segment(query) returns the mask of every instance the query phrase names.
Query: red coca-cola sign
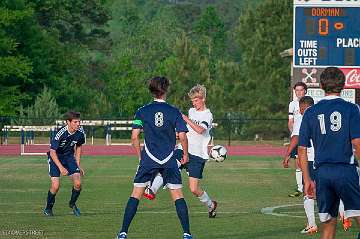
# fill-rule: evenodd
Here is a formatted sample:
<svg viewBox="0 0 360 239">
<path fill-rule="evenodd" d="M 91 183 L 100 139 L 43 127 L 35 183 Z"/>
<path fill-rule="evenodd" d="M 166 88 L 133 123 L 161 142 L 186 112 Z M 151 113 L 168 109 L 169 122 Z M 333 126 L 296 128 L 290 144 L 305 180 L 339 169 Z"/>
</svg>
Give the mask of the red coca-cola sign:
<svg viewBox="0 0 360 239">
<path fill-rule="evenodd" d="M 308 87 L 313 88 L 320 88 L 320 77 L 321 73 L 326 69 L 324 68 L 300 68 L 296 67 L 298 68 L 294 68 L 292 86 L 297 82 L 301 81 L 307 84 Z M 346 77 L 345 88 L 352 89 L 360 89 L 360 67 L 358 68 L 340 68 L 345 75 Z"/>
<path fill-rule="evenodd" d="M 360 68 L 341 68 L 346 77 L 345 88 L 360 88 Z"/>
</svg>

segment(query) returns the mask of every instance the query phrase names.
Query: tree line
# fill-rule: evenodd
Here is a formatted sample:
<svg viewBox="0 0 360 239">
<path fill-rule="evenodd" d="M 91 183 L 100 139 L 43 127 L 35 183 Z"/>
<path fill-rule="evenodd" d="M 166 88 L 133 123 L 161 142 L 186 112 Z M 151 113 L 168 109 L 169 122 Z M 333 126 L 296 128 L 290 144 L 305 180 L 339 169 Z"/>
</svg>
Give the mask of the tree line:
<svg viewBox="0 0 360 239">
<path fill-rule="evenodd" d="M 290 80 L 290 61 L 280 57 L 279 53 L 292 46 L 292 0 L 231 0 L 215 1 L 197 0 L 14 0 L 2 0 L 0 4 L 0 96 L 0 116 L 43 117 L 58 117 L 68 109 L 79 110 L 85 118 L 131 118 L 138 107 L 151 100 L 146 87 L 147 78 L 157 75 L 165 75 L 173 82 L 167 100 L 186 112 L 190 105 L 186 94 L 191 87 L 199 82 L 208 88 L 208 106 L 214 112 L 215 118 L 286 118 Z"/>
</svg>

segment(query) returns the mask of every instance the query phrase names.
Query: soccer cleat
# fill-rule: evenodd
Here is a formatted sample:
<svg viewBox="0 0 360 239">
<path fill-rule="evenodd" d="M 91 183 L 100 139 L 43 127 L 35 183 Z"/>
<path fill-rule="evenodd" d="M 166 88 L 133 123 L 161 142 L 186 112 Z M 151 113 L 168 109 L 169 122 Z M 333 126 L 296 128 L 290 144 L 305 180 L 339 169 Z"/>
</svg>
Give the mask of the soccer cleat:
<svg viewBox="0 0 360 239">
<path fill-rule="evenodd" d="M 184 233 L 183 235 L 183 239 L 193 239 L 192 235 L 188 234 L 189 233 Z"/>
<path fill-rule="evenodd" d="M 298 197 L 302 195 L 303 193 L 300 191 L 297 190 L 293 193 L 291 193 L 287 196 L 292 197 Z"/>
<path fill-rule="evenodd" d="M 80 210 L 76 205 L 75 203 L 72 207 L 70 204 L 70 208 L 72 208 L 74 216 L 75 215 L 76 216 L 80 216 L 81 212 L 80 214 Z"/>
<path fill-rule="evenodd" d="M 150 187 L 147 186 L 145 189 L 145 190 L 143 194 L 143 196 L 149 200 L 154 200 L 156 196 L 154 192 L 152 191 Z"/>
<path fill-rule="evenodd" d="M 215 218 L 216 216 L 216 211 L 218 203 L 216 201 L 212 201 L 213 205 L 212 209 L 209 211 L 209 218 Z"/>
<path fill-rule="evenodd" d="M 315 226 L 307 226 L 299 233 L 304 234 L 313 234 L 317 232 L 318 232 L 318 228 L 315 224 Z"/>
<path fill-rule="evenodd" d="M 342 220 L 343 229 L 344 231 L 348 231 L 352 225 L 351 219 L 349 218 L 341 218 Z"/>
<path fill-rule="evenodd" d="M 43 211 L 43 214 L 46 216 L 50 217 L 54 216 L 53 211 L 52 213 L 52 209 L 47 209 L 46 207 Z"/>
<path fill-rule="evenodd" d="M 126 239 L 127 237 L 127 233 L 125 232 L 120 232 L 115 239 Z"/>
</svg>

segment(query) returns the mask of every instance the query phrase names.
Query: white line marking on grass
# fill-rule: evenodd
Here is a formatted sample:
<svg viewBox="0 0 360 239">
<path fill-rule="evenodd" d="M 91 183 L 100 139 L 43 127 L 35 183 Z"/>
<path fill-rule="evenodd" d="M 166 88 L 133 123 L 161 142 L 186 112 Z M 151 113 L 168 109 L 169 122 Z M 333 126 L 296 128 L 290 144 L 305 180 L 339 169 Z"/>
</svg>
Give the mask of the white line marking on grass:
<svg viewBox="0 0 360 239">
<path fill-rule="evenodd" d="M 82 211 L 83 216 L 84 215 L 95 214 L 119 214 L 119 211 L 114 211 L 96 210 L 93 210 L 89 211 Z M 6 212 L 2 211 L 1 213 L 0 211 L 0 215 L 3 214 L 42 214 L 42 211 L 20 211 L 16 212 L 12 211 Z M 138 211 L 137 214 L 174 214 L 174 213 L 173 209 L 172 211 Z M 217 212 L 217 214 L 250 214 L 250 212 Z M 190 214 L 208 214 L 208 212 L 192 212 L 191 210 Z M 68 214 L 70 215 L 74 214 L 69 212 Z"/>
<path fill-rule="evenodd" d="M 261 209 L 261 213 L 265 214 L 266 215 L 270 215 L 282 217 L 289 217 L 300 218 L 304 218 L 304 216 L 293 215 L 289 215 L 289 213 L 295 213 L 293 212 L 287 212 L 275 213 L 274 211 L 275 209 L 291 207 L 298 206 L 303 206 L 303 204 L 285 204 L 287 205 L 282 205 L 270 207 L 266 207 Z"/>
</svg>

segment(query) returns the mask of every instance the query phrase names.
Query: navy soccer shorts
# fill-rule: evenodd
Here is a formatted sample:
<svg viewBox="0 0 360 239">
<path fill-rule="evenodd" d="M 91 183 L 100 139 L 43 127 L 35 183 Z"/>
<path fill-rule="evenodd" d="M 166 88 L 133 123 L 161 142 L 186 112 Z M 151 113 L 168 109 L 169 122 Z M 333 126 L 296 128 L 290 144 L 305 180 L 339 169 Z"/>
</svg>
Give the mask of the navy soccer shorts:
<svg viewBox="0 0 360 239">
<path fill-rule="evenodd" d="M 325 222 L 338 216 L 338 208 L 340 199 L 344 202 L 345 217 L 351 217 L 360 216 L 360 195 L 359 174 L 355 165 L 341 164 L 325 164 L 316 169 L 316 175 L 315 179 L 316 183 L 317 205 L 318 203 L 320 221 Z"/>
<path fill-rule="evenodd" d="M 163 184 L 170 189 L 177 189 L 182 188 L 182 180 L 180 170 L 179 168 L 165 168 L 157 167 L 153 168 L 140 165 L 136 173 L 134 180 L 134 186 L 137 187 L 147 187 L 159 172 L 163 178 Z"/>
<path fill-rule="evenodd" d="M 68 172 L 68 176 L 69 176 L 75 173 L 80 173 L 80 170 L 78 166 L 74 157 L 68 157 L 70 158 L 63 159 L 59 159 L 61 164 L 66 168 Z M 49 175 L 51 177 L 60 177 L 61 174 L 59 169 L 55 163 L 53 161 L 49 155 L 48 157 Z"/>
<path fill-rule="evenodd" d="M 185 168 L 189 176 L 194 178 L 201 179 L 203 178 L 203 172 L 205 165 L 206 160 L 203 159 L 203 158 L 190 154 L 189 155 L 189 161 L 187 164 L 180 166 L 181 170 L 183 168 Z M 177 159 L 180 160 L 181 160 L 183 153 L 183 151 L 179 149 L 177 149 L 174 154 Z"/>
</svg>

